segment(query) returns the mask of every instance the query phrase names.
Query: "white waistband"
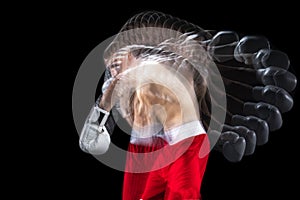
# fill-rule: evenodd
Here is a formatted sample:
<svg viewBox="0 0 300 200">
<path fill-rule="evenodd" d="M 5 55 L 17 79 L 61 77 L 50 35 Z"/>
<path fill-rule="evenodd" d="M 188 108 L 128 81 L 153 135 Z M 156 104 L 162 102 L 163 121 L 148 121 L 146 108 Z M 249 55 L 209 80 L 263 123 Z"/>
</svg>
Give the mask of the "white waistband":
<svg viewBox="0 0 300 200">
<path fill-rule="evenodd" d="M 187 123 L 171 129 L 169 130 L 165 130 L 165 134 L 166 140 L 170 145 L 173 145 L 187 138 L 198 135 L 202 134 L 206 134 L 206 132 L 203 127 L 200 121 L 194 121 Z"/>
<path fill-rule="evenodd" d="M 170 145 L 173 145 L 187 138 L 198 135 L 202 134 L 206 134 L 206 132 L 203 127 L 200 121 L 194 121 L 187 123 L 168 130 L 163 131 L 161 125 L 155 125 L 151 127 L 148 127 L 142 130 L 136 131 L 137 130 L 132 130 L 131 138 L 129 143 L 143 145 L 148 145 L 152 143 L 153 136 L 158 137 L 160 137 L 167 141 Z"/>
</svg>

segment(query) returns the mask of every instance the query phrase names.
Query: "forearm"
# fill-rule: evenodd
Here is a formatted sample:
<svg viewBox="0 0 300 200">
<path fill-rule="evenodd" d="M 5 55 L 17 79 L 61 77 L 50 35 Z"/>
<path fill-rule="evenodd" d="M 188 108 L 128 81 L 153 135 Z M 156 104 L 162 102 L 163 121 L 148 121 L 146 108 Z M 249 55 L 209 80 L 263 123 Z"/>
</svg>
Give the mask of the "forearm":
<svg viewBox="0 0 300 200">
<path fill-rule="evenodd" d="M 111 78 L 108 83 L 108 84 L 105 89 L 102 90 L 103 94 L 99 96 L 99 97 L 96 103 L 101 108 L 109 112 L 111 110 L 115 103 L 114 101 L 115 101 L 112 97 L 117 83 L 119 79 L 117 78 Z"/>
</svg>

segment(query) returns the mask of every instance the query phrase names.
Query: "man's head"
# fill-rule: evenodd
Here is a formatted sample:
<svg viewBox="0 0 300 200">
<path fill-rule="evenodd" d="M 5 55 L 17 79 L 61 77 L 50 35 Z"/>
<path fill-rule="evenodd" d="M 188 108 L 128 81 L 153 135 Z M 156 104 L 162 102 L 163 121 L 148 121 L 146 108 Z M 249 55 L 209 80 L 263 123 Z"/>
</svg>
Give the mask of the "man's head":
<svg viewBox="0 0 300 200">
<path fill-rule="evenodd" d="M 177 55 L 164 52 L 149 53 L 149 50 L 139 50 L 116 53 L 114 57 L 110 61 L 108 68 L 113 77 L 118 77 L 122 80 L 118 88 L 120 95 L 120 102 L 121 113 L 132 121 L 137 120 L 141 124 L 148 123 L 159 120 L 162 124 L 166 121 L 181 121 L 177 118 L 182 118 L 183 112 L 191 118 L 185 116 L 185 120 L 199 119 L 199 99 L 202 99 L 206 91 L 205 79 L 199 74 L 187 60 Z M 147 122 L 140 121 L 145 118 Z M 149 54 L 146 57 L 145 52 Z"/>
</svg>

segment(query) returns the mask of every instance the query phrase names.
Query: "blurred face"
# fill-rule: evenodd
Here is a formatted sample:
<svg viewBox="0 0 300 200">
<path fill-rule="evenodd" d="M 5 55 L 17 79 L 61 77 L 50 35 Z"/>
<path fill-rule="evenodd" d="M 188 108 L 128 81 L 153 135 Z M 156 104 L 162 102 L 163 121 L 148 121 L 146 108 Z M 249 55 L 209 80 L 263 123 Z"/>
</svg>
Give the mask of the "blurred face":
<svg viewBox="0 0 300 200">
<path fill-rule="evenodd" d="M 119 74 L 125 71 L 131 67 L 133 67 L 137 65 L 137 60 L 132 54 L 128 52 L 129 53 L 124 53 L 124 54 L 119 56 L 115 56 L 111 62 L 110 66 L 109 64 L 109 69 L 111 73 L 112 77 L 116 77 Z"/>
</svg>

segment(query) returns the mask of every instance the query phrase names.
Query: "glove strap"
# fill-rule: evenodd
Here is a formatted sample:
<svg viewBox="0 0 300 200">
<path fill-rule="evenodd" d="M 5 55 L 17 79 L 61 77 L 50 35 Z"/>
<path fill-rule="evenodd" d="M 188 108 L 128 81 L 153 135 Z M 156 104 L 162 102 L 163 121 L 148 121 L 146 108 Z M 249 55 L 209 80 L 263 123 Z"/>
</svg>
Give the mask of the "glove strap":
<svg viewBox="0 0 300 200">
<path fill-rule="evenodd" d="M 103 129 L 101 128 L 104 127 L 105 123 L 106 124 L 108 117 L 110 114 L 109 112 L 105 110 L 100 108 L 101 107 L 96 106 L 96 108 L 100 113 L 99 119 L 100 123 L 99 128 Z"/>
</svg>

